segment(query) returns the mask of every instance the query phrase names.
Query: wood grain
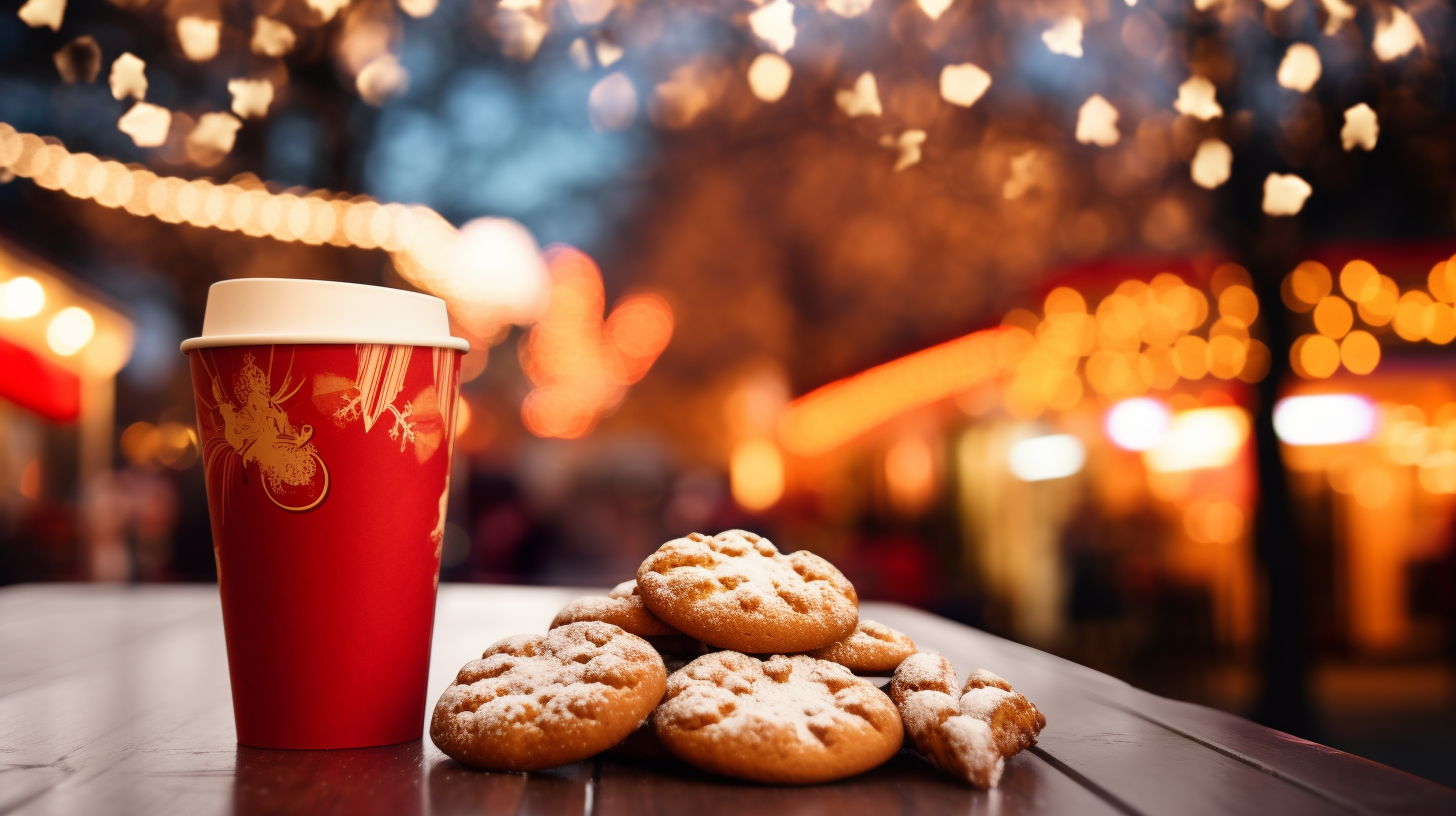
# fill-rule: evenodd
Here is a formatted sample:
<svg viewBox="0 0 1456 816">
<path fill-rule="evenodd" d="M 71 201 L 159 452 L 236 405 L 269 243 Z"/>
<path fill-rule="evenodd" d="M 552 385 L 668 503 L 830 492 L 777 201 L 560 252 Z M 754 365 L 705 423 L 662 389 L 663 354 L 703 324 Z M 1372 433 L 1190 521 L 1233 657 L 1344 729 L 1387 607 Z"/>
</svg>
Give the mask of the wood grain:
<svg viewBox="0 0 1456 816">
<path fill-rule="evenodd" d="M 708 775 L 680 765 L 667 770 L 614 763 L 604 764 L 596 795 L 594 816 L 640 816 L 690 813 L 696 816 L 750 816 L 754 814 L 820 813 L 835 816 L 886 816 L 937 813 L 974 814 L 1037 814 L 1042 813 L 1115 814 L 1119 811 L 1029 752 L 1016 756 L 1009 762 L 1000 786 L 991 792 L 971 789 L 941 775 L 906 750 L 881 767 L 841 782 L 799 787 L 782 787 L 745 784 Z"/>
<path fill-rule="evenodd" d="M 1037 749 L 1071 772 L 1093 782 L 1127 808 L 1142 813 L 1222 813 L 1243 812 L 1316 813 L 1381 812 L 1404 813 L 1456 813 L 1456 791 L 1339 751 L 1283 734 L 1229 714 L 1152 695 L 1101 673 L 917 610 L 899 606 L 874 610 L 875 619 L 913 635 L 919 648 L 945 653 L 962 675 L 981 666 L 999 673 L 1038 704 L 1049 720 Z"/>
<path fill-rule="evenodd" d="M 457 765 L 424 739 L 395 746 L 339 751 L 270 751 L 238 747 L 234 741 L 225 652 L 215 587 L 33 586 L 0 589 L 0 814 L 404 814 L 689 814 L 696 816 L 808 813 L 842 816 L 902 814 L 1187 813 L 1456 813 L 1456 792 L 1338 751 L 1283 735 L 1230 715 L 1146 694 L 1103 674 L 922 612 L 891 605 L 865 604 L 864 614 L 913 635 L 921 649 L 943 651 L 962 673 L 981 666 L 1000 673 L 1037 702 L 1049 718 L 1039 746 L 1012 759 L 996 791 L 975 791 L 941 776 L 907 750 L 879 769 L 836 783 L 803 787 L 753 786 L 707 775 L 674 761 L 645 763 L 617 753 L 537 774 L 485 773 Z M 448 585 L 441 588 L 430 680 L 432 699 L 450 682 L 459 666 L 508 633 L 543 631 L 558 608 L 584 590 Z"/>
</svg>

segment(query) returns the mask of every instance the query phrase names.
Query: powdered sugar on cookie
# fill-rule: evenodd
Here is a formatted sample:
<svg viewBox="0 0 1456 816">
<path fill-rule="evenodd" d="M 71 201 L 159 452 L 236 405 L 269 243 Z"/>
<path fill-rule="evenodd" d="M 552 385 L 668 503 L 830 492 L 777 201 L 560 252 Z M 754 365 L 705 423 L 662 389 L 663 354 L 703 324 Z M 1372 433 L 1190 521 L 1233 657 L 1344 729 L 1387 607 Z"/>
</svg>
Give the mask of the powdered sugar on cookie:
<svg viewBox="0 0 1456 816">
<path fill-rule="evenodd" d="M 904 660 L 895 671 L 891 683 L 890 696 L 898 704 L 902 704 L 913 692 L 931 690 L 941 692 L 955 700 L 958 695 L 957 690 L 958 682 L 954 667 L 944 656 L 933 652 L 915 653 Z"/>
<path fill-rule="evenodd" d="M 899 707 L 906 731 L 912 733 L 925 731 L 938 725 L 947 719 L 959 715 L 959 710 L 955 700 L 949 695 L 933 691 L 913 692 Z"/>
<path fill-rule="evenodd" d="M 566 624 L 583 621 L 600 621 L 613 624 L 638 637 L 658 637 L 681 636 L 681 632 L 661 620 L 646 607 L 641 597 L 630 592 L 616 596 L 582 598 L 570 603 L 559 612 L 551 624 L 552 629 Z M 620 586 L 614 592 L 621 590 Z"/>
<path fill-rule="evenodd" d="M 637 583 L 635 579 L 631 579 L 620 583 L 613 588 L 608 594 L 608 598 L 625 598 L 639 594 L 637 588 Z"/>
<path fill-rule="evenodd" d="M 998 707 L 1011 696 L 1010 692 L 994 687 L 981 687 L 968 691 L 962 695 L 959 706 L 962 713 L 968 716 L 975 717 L 989 722 Z"/>
<path fill-rule="evenodd" d="M 991 788 L 997 785 L 1004 770 L 1005 758 L 999 751 L 989 726 L 981 720 L 963 716 L 948 718 L 941 726 L 951 749 L 963 761 L 966 780 L 980 787 Z"/>
<path fill-rule="evenodd" d="M 907 735 L 916 749 L 940 769 L 979 787 L 992 787 L 998 782 L 1004 767 L 1004 757 L 999 750 L 990 728 L 984 721 L 960 714 L 955 697 L 939 691 L 928 690 L 910 693 L 900 707 Z"/>
<path fill-rule="evenodd" d="M 805 783 L 837 778 L 871 768 L 893 755 L 902 740 L 901 720 L 892 703 L 877 688 L 838 665 L 804 656 L 775 656 L 765 661 L 735 652 L 719 652 L 698 658 L 669 679 L 666 697 L 652 718 L 660 739 L 677 757 L 704 769 L 741 778 L 772 782 Z"/>
<path fill-rule="evenodd" d="M 862 717 L 849 709 L 861 709 L 877 690 L 866 683 L 858 683 L 850 674 L 803 661 L 796 664 L 790 657 L 775 656 L 761 663 L 760 671 L 744 670 L 754 658 L 746 658 L 735 665 L 736 673 L 724 670 L 722 658 L 686 667 L 685 675 L 669 688 L 668 697 L 673 703 L 662 716 L 686 728 L 701 728 L 711 725 L 722 725 L 711 733 L 718 739 L 739 739 L 748 730 L 768 724 L 793 728 L 796 741 L 812 743 L 837 724 L 849 724 Z M 751 704 L 744 704 L 743 716 L 732 716 L 741 710 L 739 696 L 751 696 Z"/>
<path fill-rule="evenodd" d="M 623 607 L 622 599 L 603 596 L 589 596 L 573 601 L 559 613 L 555 620 L 563 623 L 576 622 L 575 620 L 563 620 L 563 614 L 568 610 L 572 610 L 573 614 L 593 617 L 581 617 L 580 620 L 604 620 L 602 616 L 614 614 Z M 553 627 L 560 624 L 553 622 Z"/>
<path fill-rule="evenodd" d="M 903 662 L 892 680 L 891 688 L 912 745 L 936 767 L 981 788 L 993 787 L 999 782 L 1006 758 L 1034 744 L 1046 721 L 1034 705 L 1001 678 L 985 670 L 976 670 L 967 681 L 964 694 L 957 690 L 957 679 L 953 666 L 942 655 L 921 652 Z"/>
<path fill-rule="evenodd" d="M 1025 696 L 1017 692 L 989 686 L 970 689 L 960 699 L 961 713 L 987 723 L 1001 753 L 1009 757 L 1035 743 L 1037 736 L 1045 724 L 1045 718 Z"/>
<path fill-rule="evenodd" d="M 811 656 L 843 665 L 856 673 L 889 675 L 906 659 L 915 653 L 915 645 L 909 637 L 889 627 L 871 620 L 860 620 L 855 630 L 849 637 L 823 648 L 807 652 Z"/>
<path fill-rule="evenodd" d="M 962 691 L 964 693 L 976 688 L 989 687 L 1000 689 L 1006 691 L 1012 691 L 1011 685 L 999 676 L 985 669 L 977 669 L 969 675 Z"/>
<path fill-rule="evenodd" d="M 850 635 L 858 620 L 858 599 L 850 582 L 826 560 L 803 550 L 785 556 L 768 540 L 749 532 L 732 530 L 710 538 L 696 533 L 666 543 L 643 562 L 637 574 L 638 591 L 651 611 L 676 628 L 711 645 L 753 653 L 799 652 L 820 648 Z"/>
<path fill-rule="evenodd" d="M 599 622 L 581 622 L 563 626 L 544 636 L 521 635 L 507 638 L 487 649 L 482 658 L 466 664 L 435 706 L 430 729 L 432 740 L 449 756 L 467 764 L 505 770 L 529 770 L 557 765 L 591 756 L 626 736 L 650 713 L 665 688 L 666 672 L 660 657 L 649 644 L 613 625 Z"/>
</svg>

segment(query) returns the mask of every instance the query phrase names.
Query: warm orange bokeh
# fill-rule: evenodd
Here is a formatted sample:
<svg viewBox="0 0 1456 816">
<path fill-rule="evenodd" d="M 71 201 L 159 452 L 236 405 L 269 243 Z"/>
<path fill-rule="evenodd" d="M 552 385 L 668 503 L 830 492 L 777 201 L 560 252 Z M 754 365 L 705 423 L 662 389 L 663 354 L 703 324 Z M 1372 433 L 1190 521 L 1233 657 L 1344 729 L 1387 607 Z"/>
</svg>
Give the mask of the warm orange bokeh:
<svg viewBox="0 0 1456 816">
<path fill-rule="evenodd" d="M 591 431 L 599 417 L 619 404 L 628 386 L 642 378 L 671 339 L 673 327 L 672 309 L 662 297 L 650 293 L 625 296 L 604 320 L 605 296 L 601 275 L 595 263 L 586 254 L 568 247 L 553 247 L 546 252 L 552 284 L 549 303 L 544 314 L 521 344 L 522 365 L 535 387 L 522 404 L 521 415 L 527 430 L 540 437 L 578 438 Z"/>
<path fill-rule="evenodd" d="M 785 448 L 798 455 L 813 455 L 826 452 L 896 415 L 967 390 L 998 373 L 998 340 L 1018 332 L 1014 329 L 1000 328 L 978 332 L 925 350 L 863 372 L 805 395 L 791 403 L 781 421 L 780 435 Z"/>
</svg>

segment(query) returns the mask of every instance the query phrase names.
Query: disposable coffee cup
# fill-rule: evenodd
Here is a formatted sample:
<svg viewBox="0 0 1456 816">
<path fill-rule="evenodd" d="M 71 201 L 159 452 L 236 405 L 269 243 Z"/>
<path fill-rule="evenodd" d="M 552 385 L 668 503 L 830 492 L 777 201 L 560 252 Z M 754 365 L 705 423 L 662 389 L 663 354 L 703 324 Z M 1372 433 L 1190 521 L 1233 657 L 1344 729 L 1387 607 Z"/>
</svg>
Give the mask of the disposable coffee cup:
<svg viewBox="0 0 1456 816">
<path fill-rule="evenodd" d="M 219 282 L 210 288 L 202 334 L 181 344 L 190 361 L 224 622 L 238 743 L 261 748 L 316 749 L 385 745 L 419 739 L 423 731 L 427 675 L 453 443 L 460 357 L 469 343 L 450 335 L 445 302 L 435 297 L 386 288 L 314 280 L 244 279 Z"/>
</svg>

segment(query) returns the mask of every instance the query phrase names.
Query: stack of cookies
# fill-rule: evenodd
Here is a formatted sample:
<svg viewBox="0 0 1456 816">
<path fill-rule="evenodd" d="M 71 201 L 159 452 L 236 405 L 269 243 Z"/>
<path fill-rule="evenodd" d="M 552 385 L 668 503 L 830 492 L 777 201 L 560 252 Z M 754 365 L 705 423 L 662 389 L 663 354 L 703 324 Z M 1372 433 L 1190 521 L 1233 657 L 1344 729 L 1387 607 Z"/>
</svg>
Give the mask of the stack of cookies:
<svg viewBox="0 0 1456 816">
<path fill-rule="evenodd" d="M 459 762 L 491 770 L 531 771 L 585 759 L 631 738 L 654 741 L 683 762 L 714 773 L 763 783 L 806 784 L 842 778 L 876 767 L 899 751 L 905 738 L 937 768 L 979 787 L 995 787 L 1006 758 L 1033 743 L 1046 721 L 1030 702 L 993 673 L 977 671 L 962 689 L 949 662 L 936 653 L 917 653 L 913 641 L 891 628 L 858 618 L 858 599 L 852 584 L 829 562 L 805 550 L 783 555 L 766 538 L 735 529 L 712 537 L 696 533 L 664 544 L 641 564 L 636 579 L 619 585 L 606 597 L 583 598 L 561 610 L 547 635 L 508 637 L 462 668 L 435 708 L 429 732 L 437 747 Z M 865 678 L 893 675 L 889 695 Z"/>
</svg>

